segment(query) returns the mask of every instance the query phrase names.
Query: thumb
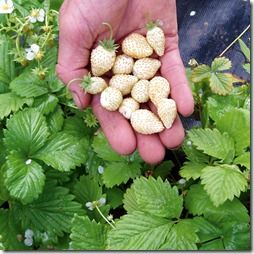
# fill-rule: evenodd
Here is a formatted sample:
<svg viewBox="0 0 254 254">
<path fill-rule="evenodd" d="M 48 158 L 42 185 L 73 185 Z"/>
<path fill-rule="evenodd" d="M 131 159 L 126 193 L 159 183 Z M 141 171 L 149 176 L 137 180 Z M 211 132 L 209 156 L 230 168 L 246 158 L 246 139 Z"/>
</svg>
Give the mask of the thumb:
<svg viewBox="0 0 254 254">
<path fill-rule="evenodd" d="M 80 78 L 82 79 L 84 75 L 86 75 L 88 71 L 85 67 L 87 66 L 89 59 L 89 49 L 92 45 L 92 40 L 88 40 L 90 33 L 88 28 L 84 22 L 81 18 L 79 18 L 78 8 L 72 8 L 72 4 L 69 4 L 62 7 L 60 11 L 59 22 L 59 43 L 58 62 L 56 67 L 56 71 L 58 76 L 65 84 L 69 84 L 68 89 L 72 92 L 73 98 L 77 106 L 81 109 L 87 106 L 90 102 L 90 95 L 84 92 L 84 91 L 80 86 L 80 81 L 71 82 L 72 80 Z M 80 32 L 79 26 L 82 26 L 82 32 Z M 83 22 L 81 25 L 81 21 Z"/>
</svg>

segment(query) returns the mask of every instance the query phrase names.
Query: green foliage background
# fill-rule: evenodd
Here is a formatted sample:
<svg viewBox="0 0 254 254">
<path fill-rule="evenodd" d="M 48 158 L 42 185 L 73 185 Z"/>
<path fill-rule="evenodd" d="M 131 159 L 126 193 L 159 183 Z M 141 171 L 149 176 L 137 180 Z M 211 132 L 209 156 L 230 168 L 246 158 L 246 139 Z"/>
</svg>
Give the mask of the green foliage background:
<svg viewBox="0 0 254 254">
<path fill-rule="evenodd" d="M 229 59 L 222 57 L 214 59 L 210 66 L 204 65 L 192 66 L 186 70 L 196 103 L 194 117 L 201 122 L 202 126 L 188 131 L 184 145 L 177 151 L 169 151 L 167 157 L 160 165 L 152 166 L 142 161 L 137 152 L 127 156 L 121 156 L 114 152 L 106 140 L 90 108 L 81 112 L 75 106 L 67 90 L 55 75 L 55 66 L 57 58 L 57 11 L 62 1 L 42 1 L 16 0 L 15 5 L 15 15 L 21 19 L 28 15 L 32 8 L 44 8 L 51 19 L 51 41 L 46 41 L 43 59 L 24 63 L 16 51 L 16 38 L 31 42 L 35 40 L 40 45 L 40 39 L 33 35 L 19 35 L 10 30 L 1 33 L 0 40 L 0 249 L 9 250 L 186 250 L 250 250 L 250 244 L 250 117 L 250 89 L 248 83 L 230 74 L 231 63 Z M 250 53 L 247 46 L 240 40 L 242 51 L 246 58 L 243 68 L 249 72 Z M 31 246 L 25 245 L 26 233 L 29 228 L 33 233 Z M 7 25 L 5 17 L 0 15 L 1 29 L 6 26 L 15 27 L 15 22 Z M 233 86 L 235 82 L 240 82 L 241 86 Z M 28 46 L 18 42 L 23 49 Z M 36 26 L 35 32 L 42 31 Z M 100 202 L 104 197 L 106 202 Z"/>
</svg>

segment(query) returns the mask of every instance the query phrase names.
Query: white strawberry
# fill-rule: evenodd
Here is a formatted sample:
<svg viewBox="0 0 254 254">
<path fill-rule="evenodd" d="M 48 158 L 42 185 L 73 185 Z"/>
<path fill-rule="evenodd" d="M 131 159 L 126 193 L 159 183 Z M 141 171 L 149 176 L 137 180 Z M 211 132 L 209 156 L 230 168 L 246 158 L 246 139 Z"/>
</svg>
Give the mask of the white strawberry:
<svg viewBox="0 0 254 254">
<path fill-rule="evenodd" d="M 112 87 L 107 87 L 101 94 L 100 100 L 101 106 L 110 111 L 116 111 L 122 103 L 123 99 L 121 92 L 117 89 Z"/>
<path fill-rule="evenodd" d="M 111 26 L 107 23 L 103 23 L 103 24 L 108 26 L 110 30 L 110 38 L 107 40 L 100 41 L 98 46 L 94 49 L 92 50 L 91 55 L 91 69 L 94 76 L 100 76 L 104 74 L 109 71 L 113 67 L 116 57 L 116 50 L 118 46 L 112 38 L 112 30 Z"/>
<path fill-rule="evenodd" d="M 162 98 L 166 98 L 169 96 L 170 92 L 170 85 L 168 81 L 164 78 L 160 76 L 157 76 L 150 80 L 149 89 L 149 97 L 150 99 L 155 105 L 157 108 L 157 105 Z"/>
<path fill-rule="evenodd" d="M 156 73 L 159 69 L 161 65 L 161 63 L 159 60 L 151 58 L 142 58 L 144 59 L 140 59 L 135 62 L 133 68 L 133 74 L 140 79 L 151 79 Z"/>
<path fill-rule="evenodd" d="M 123 101 L 118 110 L 125 118 L 130 119 L 132 113 L 137 110 L 139 109 L 139 103 L 132 98 L 130 97 L 128 98 L 123 99 Z"/>
<path fill-rule="evenodd" d="M 131 114 L 131 124 L 135 131 L 142 134 L 150 134 L 157 133 L 161 132 L 164 128 L 163 125 L 156 115 L 150 111 L 146 109 L 141 109 L 137 110 Z"/>
<path fill-rule="evenodd" d="M 165 36 L 163 30 L 158 26 L 157 22 L 150 22 L 146 25 L 147 31 L 146 38 L 149 44 L 154 50 L 158 56 L 162 56 L 164 55 L 165 47 Z"/>
<path fill-rule="evenodd" d="M 109 82 L 109 86 L 112 87 L 116 88 L 121 91 L 122 95 L 126 95 L 130 93 L 134 85 L 138 80 L 138 78 L 132 75 L 122 74 L 117 74 L 112 77 Z"/>
<path fill-rule="evenodd" d="M 172 99 L 162 98 L 158 103 L 157 111 L 158 115 L 166 128 L 171 128 L 172 125 L 175 119 L 177 114 L 177 110 L 175 101 Z"/>
<path fill-rule="evenodd" d="M 133 68 L 134 62 L 133 58 L 130 57 L 124 54 L 117 56 L 112 70 L 114 74 L 129 74 L 131 73 Z"/>
<path fill-rule="evenodd" d="M 122 45 L 122 51 L 127 55 L 133 58 L 134 58 L 138 59 L 147 57 L 151 55 L 152 55 L 153 51 L 152 47 L 149 45 L 145 37 L 142 35 L 136 33 L 132 33 L 123 40 Z"/>
<path fill-rule="evenodd" d="M 147 80 L 139 80 L 133 87 L 131 93 L 132 98 L 134 98 L 137 102 L 142 103 L 144 103 L 148 101 L 149 99 L 149 83 L 151 83 Z"/>
<path fill-rule="evenodd" d="M 99 77 L 91 77 L 91 74 L 89 73 L 85 76 L 81 84 L 81 87 L 88 93 L 93 94 L 97 94 L 103 91 L 107 86 L 107 84 L 103 78 Z"/>
</svg>

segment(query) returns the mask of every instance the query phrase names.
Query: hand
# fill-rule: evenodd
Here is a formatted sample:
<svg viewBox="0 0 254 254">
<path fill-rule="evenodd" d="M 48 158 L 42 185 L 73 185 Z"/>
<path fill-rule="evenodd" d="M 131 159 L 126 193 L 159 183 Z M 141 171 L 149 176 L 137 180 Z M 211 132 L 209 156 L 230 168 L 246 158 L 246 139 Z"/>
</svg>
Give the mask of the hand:
<svg viewBox="0 0 254 254">
<path fill-rule="evenodd" d="M 163 25 L 162 27 L 166 36 L 166 46 L 165 55 L 160 58 L 162 63 L 161 70 L 161 75 L 168 79 L 171 85 L 171 97 L 176 101 L 178 112 L 184 116 L 188 116 L 193 112 L 194 104 L 191 92 L 186 79 L 184 67 L 179 53 L 178 44 L 176 13 L 176 5 L 174 0 L 121 0 L 117 1 L 111 0 L 65 0 L 61 8 L 60 13 L 59 54 L 58 59 L 57 72 L 62 81 L 67 84 L 71 80 L 75 78 L 81 78 L 88 72 L 87 68 L 89 63 L 90 51 L 102 39 L 109 38 L 109 32 L 106 27 L 101 24 L 104 22 L 111 24 L 116 42 L 120 41 L 129 34 L 133 32 L 146 34 L 145 25 L 149 20 L 155 20 L 159 19 Z M 119 112 L 110 112 L 101 107 L 99 101 L 99 95 L 94 96 L 84 93 L 77 82 L 73 82 L 69 87 L 76 105 L 81 109 L 85 107 L 91 103 L 94 113 L 99 121 L 105 135 L 114 150 L 123 155 L 130 154 L 137 148 L 141 157 L 148 163 L 154 164 L 163 160 L 165 153 L 165 147 L 171 149 L 178 147 L 182 142 L 184 138 L 184 129 L 178 116 L 172 127 L 158 134 L 148 135 L 139 134 L 134 132 L 129 123 Z M 151 110 L 155 108 L 150 104 Z"/>
</svg>

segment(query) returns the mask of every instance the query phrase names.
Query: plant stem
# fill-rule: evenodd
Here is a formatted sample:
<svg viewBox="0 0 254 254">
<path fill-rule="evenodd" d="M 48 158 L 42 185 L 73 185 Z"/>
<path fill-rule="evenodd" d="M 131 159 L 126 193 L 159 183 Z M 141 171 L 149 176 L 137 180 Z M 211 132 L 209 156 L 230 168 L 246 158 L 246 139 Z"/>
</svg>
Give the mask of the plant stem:
<svg viewBox="0 0 254 254">
<path fill-rule="evenodd" d="M 98 206 L 95 206 L 95 207 L 104 220 L 114 229 L 115 229 L 115 226 L 112 224 L 111 223 L 102 213 Z"/>
<path fill-rule="evenodd" d="M 224 55 L 238 40 L 245 34 L 250 27 L 250 25 L 248 25 L 244 30 L 231 44 L 224 50 L 223 51 L 219 56 L 220 57 Z"/>
<path fill-rule="evenodd" d="M 106 22 L 103 22 L 102 24 L 108 27 L 110 32 L 110 40 L 112 40 L 113 36 L 113 32 L 112 28 L 110 24 Z"/>
<path fill-rule="evenodd" d="M 84 79 L 79 78 L 75 78 L 71 80 L 70 80 L 67 85 L 68 90 L 69 88 L 69 87 L 71 84 L 72 83 L 76 81 L 81 81 Z"/>
</svg>

